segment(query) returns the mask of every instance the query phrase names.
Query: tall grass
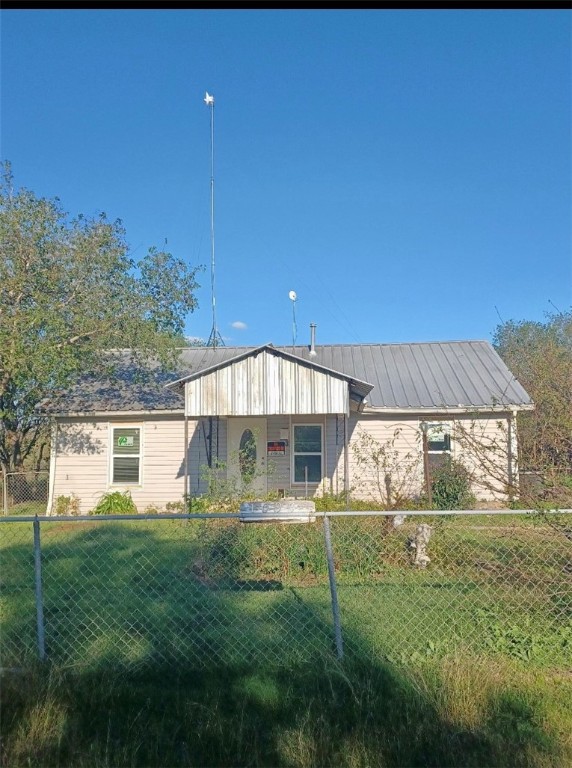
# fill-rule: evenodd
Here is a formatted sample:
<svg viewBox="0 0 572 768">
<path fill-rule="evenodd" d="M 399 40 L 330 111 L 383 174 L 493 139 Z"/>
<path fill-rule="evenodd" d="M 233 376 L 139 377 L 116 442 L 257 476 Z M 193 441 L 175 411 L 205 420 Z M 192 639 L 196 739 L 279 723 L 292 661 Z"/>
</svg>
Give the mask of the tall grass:
<svg viewBox="0 0 572 768">
<path fill-rule="evenodd" d="M 539 675 L 508 661 L 498 662 L 467 656 L 454 656 L 400 673 L 389 667 L 357 662 L 343 666 L 274 668 L 221 668 L 210 671 L 159 669 L 130 673 L 117 669 L 86 673 L 72 670 L 38 669 L 25 675 L 7 674 L 3 679 L 2 766 L 86 766 L 301 766 L 515 766 L 561 767 L 572 764 L 572 681 L 564 675 Z"/>
</svg>

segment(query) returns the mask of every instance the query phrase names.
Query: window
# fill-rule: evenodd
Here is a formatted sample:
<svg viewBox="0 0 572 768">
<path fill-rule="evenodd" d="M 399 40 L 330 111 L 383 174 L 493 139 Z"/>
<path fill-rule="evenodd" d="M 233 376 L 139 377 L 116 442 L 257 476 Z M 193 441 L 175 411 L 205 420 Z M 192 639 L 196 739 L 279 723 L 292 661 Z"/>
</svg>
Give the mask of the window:
<svg viewBox="0 0 572 768">
<path fill-rule="evenodd" d="M 140 484 L 141 474 L 141 427 L 113 427 L 112 432 L 112 454 L 111 483 L 116 484 Z"/>
<path fill-rule="evenodd" d="M 434 470 L 443 465 L 451 454 L 451 431 L 450 424 L 444 423 L 427 423 L 426 427 L 427 431 L 427 439 L 428 461 L 430 470 Z"/>
<path fill-rule="evenodd" d="M 294 483 L 304 483 L 306 479 L 310 483 L 319 483 L 322 478 L 322 425 L 294 425 L 293 430 L 293 469 Z"/>
<path fill-rule="evenodd" d="M 242 479 L 245 483 L 249 483 L 253 480 L 256 470 L 256 462 L 257 458 L 256 441 L 254 434 L 250 429 L 245 429 L 242 435 L 239 446 L 239 465 Z"/>
<path fill-rule="evenodd" d="M 450 433 L 450 428 L 448 424 L 438 423 L 428 423 L 427 428 L 428 452 L 450 452 L 451 448 Z"/>
</svg>

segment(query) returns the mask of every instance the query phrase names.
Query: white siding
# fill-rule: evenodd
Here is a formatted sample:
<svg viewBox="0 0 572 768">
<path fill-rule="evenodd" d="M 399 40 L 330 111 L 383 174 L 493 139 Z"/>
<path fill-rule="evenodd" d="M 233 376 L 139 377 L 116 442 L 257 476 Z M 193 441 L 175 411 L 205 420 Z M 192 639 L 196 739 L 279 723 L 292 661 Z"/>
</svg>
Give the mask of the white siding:
<svg viewBox="0 0 572 768">
<path fill-rule="evenodd" d="M 289 360 L 266 350 L 256 355 L 237 361 L 185 384 L 187 412 L 190 417 L 220 416 L 250 416 L 302 414 L 346 413 L 349 406 L 349 386 L 346 380 L 315 369 L 305 364 Z"/>
<path fill-rule="evenodd" d="M 420 422 L 418 417 L 401 418 L 352 414 L 347 420 L 348 432 L 348 485 L 352 496 L 377 503 L 386 497 L 385 473 L 391 476 L 393 493 L 398 491 L 404 496 L 416 496 L 424 490 L 424 479 Z M 503 499 L 502 477 L 506 475 L 506 420 L 495 415 L 474 420 L 467 417 L 453 422 L 452 456 L 462 460 L 475 476 L 473 491 L 479 500 Z M 321 484 L 308 488 L 310 495 L 341 494 L 345 491 L 344 474 L 344 416 L 321 415 L 317 416 L 274 416 L 267 419 L 267 441 L 280 441 L 280 430 L 300 423 L 322 423 L 324 432 L 323 458 L 324 474 Z M 291 434 L 284 456 L 275 456 L 269 462 L 268 491 L 284 491 L 288 495 L 304 495 L 304 487 L 291 483 Z M 208 433 L 208 419 L 189 422 L 198 425 L 191 439 L 190 459 L 191 489 L 194 494 L 206 493 L 205 481 L 200 482 L 200 466 L 207 463 L 206 447 L 200 424 L 204 421 Z M 226 419 L 219 419 L 218 457 L 223 463 L 226 459 Z M 468 433 L 469 428 L 474 432 L 481 456 L 470 450 L 465 439 L 462 444 L 454 438 Z M 382 446 L 386 449 L 386 463 L 373 461 L 374 452 Z M 446 421 L 438 416 L 425 420 Z M 486 465 L 488 469 L 488 476 L 482 471 Z M 217 456 L 215 440 L 213 452 Z"/>
<path fill-rule="evenodd" d="M 142 513 L 148 505 L 163 506 L 170 501 L 181 501 L 184 491 L 184 421 L 182 416 L 122 419 L 114 421 L 104 418 L 70 420 L 64 419 L 58 421 L 53 497 L 75 495 L 80 499 L 81 513 L 86 513 L 95 507 L 100 497 L 106 492 L 129 490 L 138 510 Z M 142 438 L 141 482 L 138 486 L 110 484 L 110 431 L 112 426 L 142 426 Z"/>
<path fill-rule="evenodd" d="M 512 459 L 513 473 L 515 469 L 515 457 L 510 454 L 509 443 L 510 435 L 508 427 L 508 418 L 491 415 L 487 417 L 459 419 L 455 422 L 453 432 L 453 455 L 461 460 L 474 475 L 473 490 L 478 499 L 506 501 L 506 493 L 509 480 L 509 464 Z"/>
<path fill-rule="evenodd" d="M 352 415 L 349 420 L 349 449 L 348 453 L 350 494 L 354 497 L 377 503 L 385 501 L 387 492 L 386 475 L 390 478 L 391 493 L 410 497 L 419 493 L 423 484 L 423 471 L 422 450 L 418 419 L 399 419 Z M 338 471 L 343 478 L 343 452 Z"/>
<path fill-rule="evenodd" d="M 56 449 L 55 460 L 52 454 L 51 461 L 55 463 L 53 497 L 54 505 L 59 496 L 68 496 L 75 495 L 80 501 L 82 515 L 88 512 L 96 505 L 101 495 L 107 490 L 108 478 L 108 420 L 71 420 L 65 419 L 57 422 Z"/>
<path fill-rule="evenodd" d="M 351 494 L 357 498 L 374 501 L 382 500 L 386 497 L 385 474 L 392 476 L 393 493 L 398 490 L 405 495 L 413 496 L 422 492 L 424 485 L 424 478 L 421 435 L 419 418 L 401 418 L 362 415 L 358 418 L 353 414 L 350 420 L 349 474 Z M 506 501 L 505 486 L 508 476 L 507 419 L 496 414 L 452 419 L 428 416 L 423 420 L 450 423 L 452 427 L 451 453 L 454 458 L 462 461 L 474 475 L 473 492 L 479 500 L 493 500 Z M 343 479 L 343 448 L 333 475 Z M 375 451 L 384 446 L 386 459 L 374 460 Z M 360 455 L 364 458 L 360 464 Z"/>
<path fill-rule="evenodd" d="M 291 446 L 289 440 L 284 456 L 276 456 L 268 458 L 267 465 L 269 470 L 268 483 L 269 490 L 282 490 L 286 491 L 290 489 L 290 454 Z M 289 416 L 275 416 L 267 418 L 267 437 L 268 441 L 278 441 L 281 439 L 280 434 L 280 429 L 289 429 Z"/>
<path fill-rule="evenodd" d="M 107 418 L 58 419 L 57 426 L 53 497 L 76 495 L 80 500 L 82 514 L 90 511 L 104 492 L 129 489 L 140 512 L 150 505 L 162 507 L 168 502 L 182 500 L 184 492 L 184 418 L 180 415 L 111 420 Z M 368 439 L 374 440 L 369 449 L 385 445 L 388 451 L 388 467 L 393 478 L 393 489 L 400 488 L 403 493 L 417 494 L 423 490 L 423 468 L 419 421 L 417 417 L 399 418 L 352 414 L 348 421 L 349 488 L 352 496 L 376 502 L 385 495 L 384 466 L 377 469 L 371 460 L 359 461 L 360 449 Z M 507 418 L 492 414 L 474 419 L 467 417 L 453 423 L 452 455 L 463 461 L 475 475 L 474 491 L 477 498 L 504 500 L 504 484 L 508 475 Z M 344 416 L 314 415 L 301 416 L 277 415 L 267 418 L 267 440 L 281 440 L 280 431 L 298 423 L 320 423 L 324 425 L 324 477 L 322 483 L 309 489 L 312 494 L 332 493 L 341 494 L 344 490 Z M 111 485 L 109 481 L 110 453 L 110 430 L 110 426 L 142 426 L 143 455 L 141 484 L 136 487 Z M 210 419 L 189 419 L 189 491 L 194 496 L 206 493 Z M 267 490 L 282 490 L 291 495 L 304 495 L 304 488 L 291 483 L 291 440 L 284 455 L 272 457 Z M 212 422 L 212 459 L 224 465 L 227 460 L 227 419 L 213 417 Z M 475 448 L 471 450 L 468 438 L 474 439 Z M 426 420 L 443 421 L 437 416 Z"/>
</svg>

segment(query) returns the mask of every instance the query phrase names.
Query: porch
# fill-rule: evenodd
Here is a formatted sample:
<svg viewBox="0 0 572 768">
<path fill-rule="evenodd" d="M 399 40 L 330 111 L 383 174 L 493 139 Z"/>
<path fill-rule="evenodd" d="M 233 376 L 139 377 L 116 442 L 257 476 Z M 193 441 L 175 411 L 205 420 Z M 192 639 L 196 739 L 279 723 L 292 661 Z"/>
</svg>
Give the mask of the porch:
<svg viewBox="0 0 572 768">
<path fill-rule="evenodd" d="M 273 491 L 282 496 L 311 496 L 317 493 L 340 493 L 348 490 L 349 415 L 363 408 L 372 385 L 268 345 L 264 345 L 197 372 L 171 385 L 185 388 L 185 487 L 190 495 L 204 494 L 215 472 L 234 488 L 263 496 Z"/>
</svg>

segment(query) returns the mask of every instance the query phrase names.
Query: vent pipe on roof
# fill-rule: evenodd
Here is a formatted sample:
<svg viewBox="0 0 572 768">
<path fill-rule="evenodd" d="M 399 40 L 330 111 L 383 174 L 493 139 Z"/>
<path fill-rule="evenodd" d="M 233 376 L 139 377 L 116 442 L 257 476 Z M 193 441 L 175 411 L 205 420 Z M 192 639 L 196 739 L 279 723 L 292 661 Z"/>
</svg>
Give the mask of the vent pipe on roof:
<svg viewBox="0 0 572 768">
<path fill-rule="evenodd" d="M 310 357 L 314 357 L 318 354 L 317 353 L 315 349 L 315 336 L 316 324 L 311 322 L 310 326 L 311 340 L 309 353 Z"/>
</svg>

